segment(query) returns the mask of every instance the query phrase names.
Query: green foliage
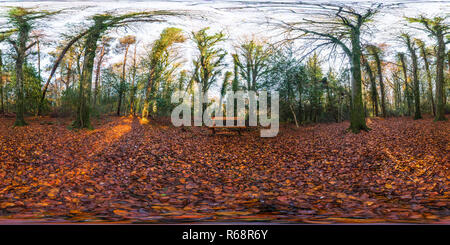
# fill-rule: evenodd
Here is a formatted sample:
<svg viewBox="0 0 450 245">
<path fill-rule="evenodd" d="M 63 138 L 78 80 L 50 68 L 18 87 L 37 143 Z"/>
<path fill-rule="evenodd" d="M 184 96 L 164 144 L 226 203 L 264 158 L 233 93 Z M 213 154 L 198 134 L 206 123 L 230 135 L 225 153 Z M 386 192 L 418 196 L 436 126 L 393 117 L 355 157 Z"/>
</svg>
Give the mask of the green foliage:
<svg viewBox="0 0 450 245">
<path fill-rule="evenodd" d="M 212 34 L 208 34 L 209 27 L 201 29 L 197 32 L 193 32 L 193 40 L 196 45 L 198 53 L 197 57 L 193 60 L 194 70 L 194 76 L 193 74 L 194 81 L 200 84 L 201 88 L 204 93 L 208 91 L 212 84 L 214 84 L 219 75 L 221 75 L 221 69 L 224 65 L 224 59 L 227 52 L 222 48 L 216 47 L 220 44 L 225 40 L 225 34 L 222 32 Z"/>
<path fill-rule="evenodd" d="M 41 87 L 41 82 L 35 67 L 28 63 L 25 63 L 23 67 L 24 85 L 24 108 L 26 108 L 25 113 L 32 114 L 38 113 L 37 112 L 40 97 Z M 9 82 L 8 86 L 13 93 L 16 86 L 16 82 L 17 82 L 15 73 L 10 73 L 12 74 L 10 84 Z M 47 100 L 47 106 L 50 106 Z"/>
<path fill-rule="evenodd" d="M 232 72 L 228 71 L 227 71 L 224 76 L 224 77 L 221 87 L 220 92 L 220 96 L 223 98 L 225 96 L 226 92 L 228 89 L 230 85 L 230 79 L 233 74 Z"/>
<path fill-rule="evenodd" d="M 304 90 L 308 78 L 307 77 L 305 66 L 300 61 L 295 58 L 292 47 L 288 47 L 285 49 L 279 50 L 272 55 L 268 63 L 270 64 L 270 72 L 265 77 L 263 85 L 265 87 L 277 90 L 280 92 L 280 119 L 284 121 L 291 121 L 294 119 L 292 111 L 292 107 L 296 107 L 298 121 L 302 121 L 303 114 L 302 109 L 303 108 Z"/>
<path fill-rule="evenodd" d="M 331 5 L 320 5 L 327 13 L 332 13 L 330 21 L 304 20 L 290 25 L 302 33 L 301 37 L 318 41 L 320 47 L 331 44 L 332 50 L 341 47 L 353 68 L 344 70 L 323 70 L 324 61 L 315 53 L 316 47 L 311 48 L 306 56 L 296 57 L 299 53 L 288 41 L 278 46 L 253 37 L 235 45 L 235 53 L 231 55 L 233 68 L 227 69 L 227 53 L 223 46 L 227 36 L 222 32 L 211 33 L 208 27 L 192 33 L 195 51 L 192 70 L 181 70 L 183 63 L 178 44 L 186 42 L 186 37 L 181 29 L 172 27 L 164 29 L 156 40 L 149 44 L 144 44 L 145 54 L 134 56 L 131 68 L 128 48 L 137 41 L 134 36 L 126 36 L 118 41 L 127 48 L 120 50 L 124 61 L 104 68 L 98 58 L 100 42 L 110 31 L 137 21 L 164 21 L 154 16 L 170 16 L 178 13 L 162 11 L 139 12 L 120 14 L 111 12 L 93 15 L 87 19 L 84 26 L 77 26 L 64 45 L 58 44 L 55 51 L 50 53 L 55 63 L 44 87 L 27 55 L 33 54 L 34 37 L 30 32 L 44 25 L 38 21 L 58 13 L 24 8 L 10 8 L 4 19 L 9 22 L 0 29 L 0 41 L 8 41 L 10 49 L 5 57 L 4 71 L 6 79 L 2 87 L 6 110 L 20 113 L 20 108 L 26 108 L 22 111 L 34 115 L 38 109 L 40 95 L 46 110 L 51 111 L 56 115 L 77 117 L 75 127 L 90 127 L 89 116 L 107 114 L 119 109 L 128 109 L 131 102 L 135 107 L 133 111 L 141 111 L 144 116 L 168 116 L 175 105 L 169 100 L 175 90 L 192 90 L 194 82 L 200 85 L 203 92 L 208 93 L 217 84 L 221 102 L 227 91 L 246 90 L 250 91 L 275 90 L 280 91 L 280 115 L 282 120 L 299 124 L 348 120 L 351 111 L 356 112 L 352 128 L 356 132 L 365 128 L 364 119 L 377 97 L 376 91 L 380 89 L 382 106 L 386 102 L 386 115 L 398 115 L 411 114 L 414 102 L 421 100 L 420 108 L 429 108 L 433 96 L 432 92 L 436 91 L 436 104 L 445 108 L 449 85 L 443 85 L 445 91 L 438 94 L 440 88 L 420 81 L 441 81 L 445 62 L 442 53 L 442 38 L 448 38 L 448 25 L 443 17 L 429 18 L 421 16 L 417 18 L 405 18 L 412 23 L 419 23 L 424 30 L 438 40 L 435 50 L 416 40 L 409 40 L 412 48 L 416 43 L 421 49 L 422 60 L 427 55 L 430 61 L 427 73 L 418 71 L 419 84 L 413 80 L 414 65 L 410 66 L 409 56 L 404 56 L 402 62 L 392 62 L 394 67 L 374 55 L 382 55 L 378 46 L 366 46 L 368 67 L 373 69 L 373 78 L 370 85 L 360 86 L 359 81 L 367 83 L 367 79 L 361 79 L 361 60 L 365 65 L 359 38 L 364 34 L 366 26 L 377 12 L 379 8 L 367 9 L 361 17 L 356 9 L 341 8 Z M 99 71 L 97 102 L 95 111 L 91 110 L 94 67 Z M 386 101 L 383 103 L 383 87 L 382 80 L 386 85 Z M 418 58 L 418 68 L 422 70 L 422 64 Z M 376 84 L 375 69 L 380 82 Z M 52 79 L 52 74 L 60 74 L 56 79 Z M 45 98 L 47 86 L 50 92 Z M 329 32 L 326 25 L 335 31 Z"/>
<path fill-rule="evenodd" d="M 326 80 L 322 79 L 323 75 L 321 67 L 321 63 L 316 53 L 310 56 L 306 64 L 306 72 L 308 76 L 307 89 L 307 96 L 310 103 L 310 112 L 309 116 L 311 121 L 316 122 L 318 121 L 322 108 L 322 103 L 323 97 Z"/>
<path fill-rule="evenodd" d="M 27 55 L 27 51 L 36 43 L 34 42 L 30 43 L 30 33 L 35 27 L 38 20 L 48 19 L 47 18 L 62 11 L 51 12 L 43 10 L 37 10 L 29 8 L 13 7 L 8 10 L 6 17 L 7 21 L 6 27 L 1 27 L 7 30 L 1 29 L 0 32 L 8 35 L 7 39 L 9 44 L 13 47 L 14 53 L 12 56 L 15 61 L 15 79 L 16 87 L 15 91 L 16 99 L 16 120 L 14 124 L 16 126 L 22 126 L 26 125 L 24 114 L 26 110 L 25 106 L 24 87 L 24 73 L 23 68 Z M 5 38 L 4 34 L 2 38 Z"/>
<path fill-rule="evenodd" d="M 449 25 L 445 23 L 447 17 L 437 16 L 436 16 L 432 18 L 428 18 L 422 15 L 418 17 L 405 17 L 406 20 L 411 23 L 419 23 L 423 25 L 426 29 L 426 31 L 433 33 L 444 33 L 450 29 Z"/>
<path fill-rule="evenodd" d="M 239 73 L 246 82 L 246 89 L 248 90 L 257 91 L 260 85 L 263 76 L 268 72 L 268 60 L 272 51 L 269 47 L 267 43 L 258 41 L 253 39 L 252 40 L 241 43 L 238 48 L 238 54 L 234 57 L 235 63 L 239 68 Z"/>
<path fill-rule="evenodd" d="M 174 44 L 183 43 L 186 39 L 181 29 L 172 27 L 164 29 L 157 40 L 152 45 L 151 51 L 147 55 L 141 62 L 141 66 L 148 72 L 147 79 L 140 81 L 144 82 L 143 87 L 145 87 L 145 99 L 143 109 L 143 116 L 146 117 L 151 112 L 156 111 L 158 113 L 166 114 L 170 106 L 170 95 L 176 85 L 173 82 L 175 78 L 175 73 L 181 65 L 178 61 L 177 49 L 174 48 Z"/>
<path fill-rule="evenodd" d="M 75 116 L 75 114 L 77 107 L 78 93 L 78 89 L 73 87 L 69 87 L 63 91 L 60 100 L 61 100 L 61 104 L 60 106 L 55 108 L 51 115 L 59 117 L 62 117 Z"/>
<path fill-rule="evenodd" d="M 63 11 L 62 10 L 58 11 L 36 10 L 38 9 L 33 8 L 11 7 L 6 14 L 7 22 L 11 29 L 10 30 L 11 32 L 18 31 L 30 31 L 36 25 L 37 21 L 50 17 Z"/>
<path fill-rule="evenodd" d="M 267 88 L 279 91 L 280 95 L 280 119 L 284 121 L 293 122 L 296 120 L 300 123 L 338 121 L 348 118 L 349 95 L 348 89 L 344 87 L 343 82 L 348 78 L 342 77 L 338 77 L 331 69 L 324 78 L 320 64 L 320 59 L 316 54 L 312 55 L 305 64 L 295 56 L 295 52 L 292 47 L 287 47 L 275 52 L 270 56 L 268 64 L 270 64 L 269 71 L 264 77 L 264 81 L 262 85 Z"/>
<path fill-rule="evenodd" d="M 163 30 L 159 38 L 154 43 L 151 51 L 149 55 L 149 65 L 155 67 L 162 63 L 166 63 L 171 51 L 170 48 L 173 44 L 178 43 L 183 43 L 187 38 L 183 35 L 182 30 L 178 28 L 171 27 Z"/>
<path fill-rule="evenodd" d="M 25 108 L 26 108 L 28 112 L 35 114 L 37 113 L 39 102 L 41 90 L 41 81 L 39 80 L 39 76 L 34 66 L 29 65 L 31 64 L 26 63 L 24 66 L 24 78 Z"/>
</svg>

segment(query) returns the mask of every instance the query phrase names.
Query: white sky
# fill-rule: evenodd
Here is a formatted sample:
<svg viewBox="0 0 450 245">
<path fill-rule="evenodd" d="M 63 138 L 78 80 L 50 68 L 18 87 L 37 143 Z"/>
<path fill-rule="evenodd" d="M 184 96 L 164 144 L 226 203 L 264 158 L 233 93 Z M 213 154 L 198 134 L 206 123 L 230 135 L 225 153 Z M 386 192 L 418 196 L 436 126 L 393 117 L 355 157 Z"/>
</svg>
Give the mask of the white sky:
<svg viewBox="0 0 450 245">
<path fill-rule="evenodd" d="M 194 17 L 172 18 L 166 23 L 143 23 L 133 24 L 135 28 L 128 30 L 123 29 L 112 32 L 110 36 L 119 37 L 131 34 L 136 35 L 141 44 L 147 44 L 155 40 L 164 28 L 170 26 L 181 27 L 188 35 L 193 31 L 199 30 L 203 27 L 210 26 L 212 31 L 224 30 L 229 39 L 223 46 L 231 53 L 235 52 L 233 46 L 240 40 L 253 35 L 274 40 L 279 39 L 279 31 L 274 31 L 272 27 L 263 23 L 268 17 L 280 20 L 298 19 L 300 15 L 281 10 L 276 12 L 272 9 L 262 8 L 226 9 L 229 8 L 243 6 L 247 3 L 255 1 L 205 1 L 103 1 L 4 1 L 0 0 L 0 6 L 36 7 L 49 10 L 67 8 L 65 12 L 46 24 L 50 27 L 45 30 L 48 39 L 54 41 L 59 40 L 62 33 L 66 33 L 68 24 L 81 23 L 84 19 L 93 14 L 105 11 L 115 11 L 121 13 L 132 11 L 155 10 L 186 10 L 194 13 Z M 400 30 L 407 30 L 431 44 L 432 40 L 422 33 L 406 28 L 402 16 L 416 16 L 421 13 L 428 16 L 450 14 L 450 1 L 418 1 L 406 0 L 404 1 L 381 1 L 385 4 L 394 3 L 403 3 L 395 8 L 384 8 L 381 13 L 377 15 L 373 25 L 378 27 L 376 32 L 367 40 L 375 44 L 383 42 L 390 45 L 390 52 L 405 50 L 396 38 Z M 190 65 L 193 53 L 193 44 L 187 41 L 182 48 L 189 66 Z M 349 4 L 355 1 L 332 1 L 333 3 L 342 2 Z M 52 50 L 50 44 L 47 49 L 43 49 L 44 53 Z M 116 56 L 111 62 L 119 61 L 120 56 Z M 303 16 L 314 18 L 305 11 Z M 358 1 L 358 3 L 370 3 L 375 1 Z M 7 8 L 0 8 L 0 13 L 4 13 Z M 292 6 L 283 9 L 297 9 Z M 295 2 L 297 1 L 286 0 L 282 2 Z M 43 61 L 44 65 L 48 63 L 48 59 Z M 0 24 L 4 21 L 1 17 Z"/>
</svg>

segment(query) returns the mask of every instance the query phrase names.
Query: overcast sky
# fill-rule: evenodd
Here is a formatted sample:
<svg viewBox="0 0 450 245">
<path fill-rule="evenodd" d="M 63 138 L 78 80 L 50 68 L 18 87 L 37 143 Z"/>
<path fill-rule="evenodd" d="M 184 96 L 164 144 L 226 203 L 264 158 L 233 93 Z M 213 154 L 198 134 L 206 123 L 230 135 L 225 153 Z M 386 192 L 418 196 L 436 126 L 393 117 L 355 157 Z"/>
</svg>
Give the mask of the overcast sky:
<svg viewBox="0 0 450 245">
<path fill-rule="evenodd" d="M 130 11 L 155 10 L 184 10 L 193 13 L 193 17 L 171 18 L 165 23 L 144 23 L 135 24 L 131 30 L 119 29 L 109 34 L 114 37 L 118 37 L 130 34 L 136 35 L 142 46 L 155 40 L 160 33 L 165 27 L 174 26 L 182 28 L 188 36 L 191 32 L 207 26 L 211 27 L 211 31 L 223 30 L 230 39 L 223 45 L 230 53 L 234 53 L 234 46 L 238 41 L 254 36 L 267 39 L 277 40 L 281 39 L 280 32 L 264 22 L 268 20 L 294 20 L 302 17 L 315 18 L 309 11 L 296 5 L 273 8 L 260 8 L 257 3 L 263 3 L 267 1 L 198 1 L 68 1 L 13 1 L 9 0 L 5 1 L 0 0 L 0 6 L 5 7 L 9 6 L 36 7 L 43 9 L 52 10 L 66 8 L 65 12 L 50 22 L 45 23 L 50 27 L 45 31 L 48 40 L 59 40 L 62 33 L 67 33 L 69 24 L 81 23 L 90 15 L 106 11 L 114 11 L 120 13 L 125 13 Z M 450 14 L 450 1 L 408 1 L 381 1 L 385 4 L 400 3 L 397 7 L 384 8 L 377 16 L 373 25 L 377 27 L 373 34 L 364 38 L 373 43 L 386 43 L 390 45 L 390 52 L 405 50 L 396 40 L 399 30 L 410 30 L 412 34 L 424 39 L 429 43 L 433 42 L 426 35 L 406 28 L 402 16 L 415 16 L 422 14 L 429 16 Z M 186 42 L 182 48 L 188 64 L 190 64 L 194 52 L 192 43 Z M 369 4 L 376 1 L 358 1 L 358 4 Z M 351 5 L 353 1 L 331 1 L 335 3 L 342 2 Z M 118 60 L 119 56 L 111 58 L 111 62 Z M 0 8 L 0 12 L 4 13 L 7 8 Z M 290 10 L 299 10 L 297 14 L 290 12 Z M 283 0 L 294 4 L 298 1 Z M 50 51 L 53 47 L 49 47 L 43 51 Z M 332 66 L 339 66 L 334 62 Z M 5 20 L 0 18 L 0 23 Z M 246 8 L 236 8 L 246 6 Z M 301 46 L 301 41 L 297 44 Z M 48 62 L 48 58 L 44 63 Z"/>
</svg>

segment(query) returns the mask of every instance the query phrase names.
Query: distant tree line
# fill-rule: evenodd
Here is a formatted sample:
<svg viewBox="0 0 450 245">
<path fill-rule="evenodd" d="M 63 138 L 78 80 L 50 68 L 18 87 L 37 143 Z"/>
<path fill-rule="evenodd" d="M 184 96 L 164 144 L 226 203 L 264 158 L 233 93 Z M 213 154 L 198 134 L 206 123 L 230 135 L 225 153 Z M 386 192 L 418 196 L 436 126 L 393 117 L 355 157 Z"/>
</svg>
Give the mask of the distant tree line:
<svg viewBox="0 0 450 245">
<path fill-rule="evenodd" d="M 406 48 L 407 52 L 396 52 L 394 61 L 387 59 L 387 53 L 392 51 L 386 43 L 362 43 L 361 36 L 365 34 L 382 5 L 376 4 L 366 8 L 355 8 L 344 5 L 323 4 L 314 6 L 325 13 L 320 20 L 305 19 L 295 22 L 277 22 L 278 27 L 286 33 L 294 37 L 281 43 L 272 43 L 259 37 L 248 38 L 236 44 L 232 54 L 222 48 L 228 37 L 222 32 L 212 32 L 208 27 L 189 33 L 174 27 L 165 28 L 152 43 L 142 43 L 138 37 L 129 35 L 117 39 L 110 36 L 110 31 L 127 26 L 135 22 L 160 22 L 169 17 L 177 17 L 179 13 L 168 11 L 135 12 L 123 14 L 103 13 L 90 16 L 83 27 L 75 27 L 60 43 L 46 42 L 44 22 L 59 15 L 61 11 L 48 11 L 18 7 L 8 8 L 6 12 L 7 22 L 0 28 L 0 42 L 3 48 L 0 52 L 0 114 L 15 113 L 15 126 L 26 125 L 25 115 L 35 115 L 70 116 L 74 118 L 73 128 L 92 128 L 91 117 L 107 114 L 139 116 L 146 120 L 154 117 L 169 116 L 175 105 L 170 102 L 173 91 L 182 90 L 192 94 L 194 84 L 198 84 L 205 95 L 214 96 L 210 91 L 215 85 L 219 92 L 216 99 L 223 105 L 227 91 L 250 91 L 275 90 L 280 92 L 280 120 L 298 125 L 310 123 L 351 121 L 350 130 L 356 133 L 362 130 L 370 130 L 366 125 L 366 117 L 410 116 L 419 120 L 424 113 L 432 114 L 436 120 L 446 120 L 445 113 L 449 111 L 447 103 L 450 92 L 450 53 L 445 47 L 450 41 L 450 30 L 446 17 L 425 17 L 405 18 L 405 22 L 413 29 L 418 29 L 428 34 L 430 40 L 421 40 L 406 30 L 398 35 L 397 39 Z M 347 65 L 340 68 L 323 68 L 327 60 L 318 50 L 323 47 L 344 52 L 342 58 Z M 300 55 L 294 43 L 296 39 L 314 40 L 314 45 L 306 55 Z M 189 70 L 184 56 L 182 45 L 189 40 L 194 44 L 195 53 Z M 41 67 L 41 58 L 48 54 L 53 62 L 47 67 Z M 42 45 L 53 46 L 53 51 L 47 54 L 41 54 Z M 112 56 L 122 57 L 119 63 L 108 62 Z M 50 72 L 47 78 L 42 77 L 42 69 Z"/>
</svg>

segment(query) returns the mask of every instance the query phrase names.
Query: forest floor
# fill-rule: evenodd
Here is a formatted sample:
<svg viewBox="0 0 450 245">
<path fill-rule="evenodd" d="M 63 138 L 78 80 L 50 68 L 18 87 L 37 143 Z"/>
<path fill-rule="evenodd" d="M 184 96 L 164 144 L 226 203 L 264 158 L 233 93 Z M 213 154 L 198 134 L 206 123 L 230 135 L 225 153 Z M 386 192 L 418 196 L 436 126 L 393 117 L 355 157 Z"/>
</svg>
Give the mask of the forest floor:
<svg viewBox="0 0 450 245">
<path fill-rule="evenodd" d="M 69 120 L 53 118 L 27 118 L 29 126 L 12 128 L 13 118 L 0 118 L 0 223 L 57 222 L 179 223 L 194 222 L 355 223 L 384 223 L 399 222 L 422 223 L 450 223 L 450 170 L 450 121 L 434 122 L 429 118 L 415 121 L 409 118 L 368 119 L 368 125 L 373 130 L 355 135 L 347 132 L 348 122 L 298 127 L 288 125 L 282 126 L 276 138 L 260 138 L 258 129 L 239 136 L 236 132 L 224 132 L 214 136 L 205 128 L 195 127 L 184 130 L 159 122 L 141 123 L 140 119 L 125 117 L 105 117 L 94 122 L 94 130 L 68 130 Z"/>
</svg>

